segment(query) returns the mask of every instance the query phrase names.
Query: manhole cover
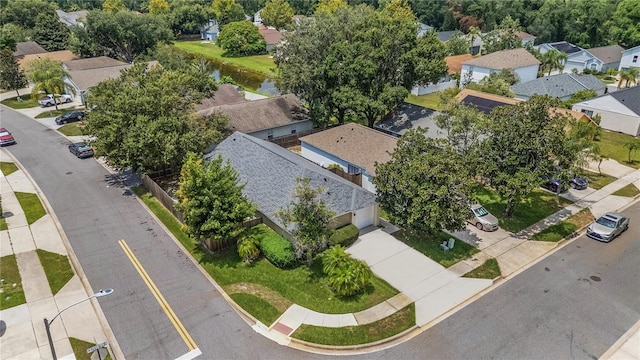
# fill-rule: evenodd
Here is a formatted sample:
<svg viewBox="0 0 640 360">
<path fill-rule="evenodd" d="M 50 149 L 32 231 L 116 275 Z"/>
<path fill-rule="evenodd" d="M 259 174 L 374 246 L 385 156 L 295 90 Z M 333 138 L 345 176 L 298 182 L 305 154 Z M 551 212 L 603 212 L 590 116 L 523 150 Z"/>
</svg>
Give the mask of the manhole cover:
<svg viewBox="0 0 640 360">
<path fill-rule="evenodd" d="M 66 175 L 70 175 L 74 173 L 71 171 L 65 173 Z"/>
<path fill-rule="evenodd" d="M 590 276 L 590 279 L 596 282 L 600 282 L 601 280 L 601 278 L 597 276 L 593 275 L 595 276 Z"/>
<path fill-rule="evenodd" d="M 547 272 L 548 272 L 551 270 L 547 267 L 546 267 L 543 269 Z"/>
</svg>

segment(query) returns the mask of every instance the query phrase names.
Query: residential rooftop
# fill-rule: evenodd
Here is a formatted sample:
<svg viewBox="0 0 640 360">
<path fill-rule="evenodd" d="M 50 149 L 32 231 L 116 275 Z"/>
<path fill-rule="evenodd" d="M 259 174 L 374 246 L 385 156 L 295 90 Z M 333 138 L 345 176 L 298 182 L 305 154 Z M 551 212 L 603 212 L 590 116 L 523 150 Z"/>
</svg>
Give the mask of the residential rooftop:
<svg viewBox="0 0 640 360">
<path fill-rule="evenodd" d="M 529 97 L 536 94 L 541 95 L 548 95 L 557 98 L 561 98 L 572 95 L 579 91 L 584 90 L 604 91 L 607 87 L 598 78 L 590 74 L 584 75 L 579 75 L 571 73 L 564 73 L 555 75 L 542 77 L 528 82 L 516 84 L 510 87 L 516 95 Z"/>
<path fill-rule="evenodd" d="M 515 48 L 517 49 L 502 50 L 469 60 L 463 62 L 463 65 L 468 65 L 482 67 L 490 69 L 501 70 L 507 68 L 512 69 L 534 65 L 538 65 L 542 63 L 526 50 L 522 48 Z"/>
<path fill-rule="evenodd" d="M 618 45 L 608 45 L 610 46 L 605 46 L 586 49 L 589 53 L 605 63 L 612 63 L 619 62 L 622 57 L 622 53 L 625 49 Z"/>
</svg>

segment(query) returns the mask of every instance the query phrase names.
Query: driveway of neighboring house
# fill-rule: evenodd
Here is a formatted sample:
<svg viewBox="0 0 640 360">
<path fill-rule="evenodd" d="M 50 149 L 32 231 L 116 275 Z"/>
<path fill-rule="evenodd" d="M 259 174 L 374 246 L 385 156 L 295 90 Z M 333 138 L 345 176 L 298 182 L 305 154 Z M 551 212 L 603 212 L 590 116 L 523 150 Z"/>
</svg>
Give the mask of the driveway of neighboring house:
<svg viewBox="0 0 640 360">
<path fill-rule="evenodd" d="M 449 270 L 381 230 L 376 230 L 361 236 L 347 251 L 354 257 L 365 261 L 376 275 L 386 281 L 415 302 L 416 310 L 416 323 L 419 327 L 430 322 L 484 289 L 492 285 L 492 280 L 464 278 L 454 272 Z"/>
</svg>

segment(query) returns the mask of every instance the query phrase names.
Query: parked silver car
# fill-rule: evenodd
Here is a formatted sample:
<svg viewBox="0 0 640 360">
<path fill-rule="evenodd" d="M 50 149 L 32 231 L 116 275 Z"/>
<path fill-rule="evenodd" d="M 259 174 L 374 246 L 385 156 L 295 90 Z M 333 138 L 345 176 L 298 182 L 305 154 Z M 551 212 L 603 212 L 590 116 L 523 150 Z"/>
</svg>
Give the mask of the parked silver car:
<svg viewBox="0 0 640 360">
<path fill-rule="evenodd" d="M 587 236 L 593 239 L 604 242 L 609 242 L 629 228 L 629 218 L 621 213 L 609 212 L 599 218 L 587 228 Z"/>
<path fill-rule="evenodd" d="M 473 216 L 469 222 L 474 225 L 480 230 L 489 231 L 494 231 L 498 229 L 498 219 L 484 208 L 481 204 L 474 204 L 470 206 L 470 208 Z"/>
</svg>

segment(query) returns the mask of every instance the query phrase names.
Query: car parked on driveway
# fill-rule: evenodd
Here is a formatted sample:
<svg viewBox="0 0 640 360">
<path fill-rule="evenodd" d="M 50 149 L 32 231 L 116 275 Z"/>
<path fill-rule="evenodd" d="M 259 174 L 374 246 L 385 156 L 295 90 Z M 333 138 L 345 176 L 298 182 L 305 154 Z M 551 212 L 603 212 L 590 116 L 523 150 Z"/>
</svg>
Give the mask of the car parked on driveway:
<svg viewBox="0 0 640 360">
<path fill-rule="evenodd" d="M 68 146 L 70 152 L 79 158 L 86 158 L 91 157 L 95 154 L 94 153 L 93 149 L 85 143 L 83 142 L 76 142 L 78 143 L 73 143 Z"/>
<path fill-rule="evenodd" d="M 481 204 L 472 204 L 470 207 L 473 216 L 469 222 L 475 226 L 480 230 L 489 231 L 493 231 L 497 230 L 499 226 L 498 219 L 484 208 Z"/>
<path fill-rule="evenodd" d="M 86 113 L 82 111 L 72 111 L 56 118 L 55 119 L 56 124 L 61 125 L 66 124 L 72 122 L 83 121 L 86 115 Z"/>
<path fill-rule="evenodd" d="M 46 107 L 53 106 L 57 103 L 58 104 L 65 103 L 69 103 L 73 101 L 73 97 L 71 95 L 63 94 L 61 95 L 56 95 L 58 96 L 50 95 L 46 95 L 42 97 L 38 100 L 39 105 L 43 107 Z"/>
<path fill-rule="evenodd" d="M 8 130 L 4 128 L 0 128 L 0 146 L 2 146 L 16 144 L 15 138 L 13 136 Z"/>
<path fill-rule="evenodd" d="M 561 193 L 566 191 L 567 189 L 562 183 L 550 175 L 545 175 L 544 178 L 544 183 L 540 186 L 554 193 Z"/>
<path fill-rule="evenodd" d="M 587 236 L 593 239 L 604 242 L 609 242 L 629 228 L 629 218 L 623 214 L 614 212 L 609 212 L 599 218 L 587 228 Z"/>
</svg>

